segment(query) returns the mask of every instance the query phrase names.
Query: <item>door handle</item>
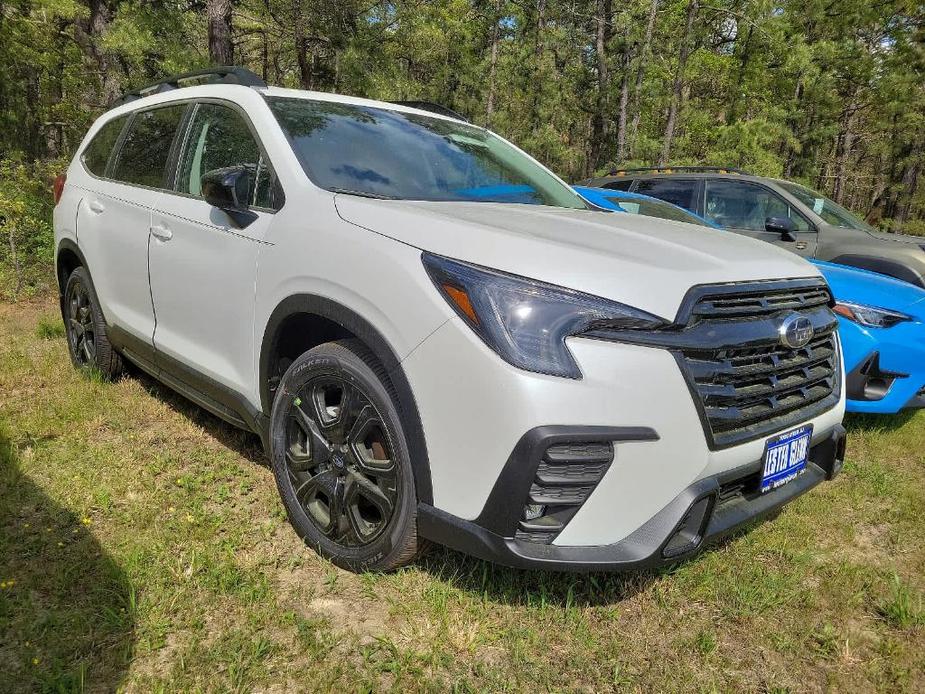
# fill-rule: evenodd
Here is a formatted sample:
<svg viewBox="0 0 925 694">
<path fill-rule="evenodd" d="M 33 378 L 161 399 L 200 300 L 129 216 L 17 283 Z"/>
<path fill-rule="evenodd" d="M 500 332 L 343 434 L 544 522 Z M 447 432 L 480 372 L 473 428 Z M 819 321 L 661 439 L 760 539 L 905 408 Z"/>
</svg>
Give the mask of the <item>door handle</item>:
<svg viewBox="0 0 925 694">
<path fill-rule="evenodd" d="M 97 200 L 92 200 L 88 205 L 90 210 L 96 214 L 100 214 L 105 211 L 105 207 L 102 203 Z"/>
<path fill-rule="evenodd" d="M 172 231 L 168 228 L 162 225 L 155 225 L 149 228 L 153 236 L 162 241 L 169 241 L 172 237 Z"/>
</svg>

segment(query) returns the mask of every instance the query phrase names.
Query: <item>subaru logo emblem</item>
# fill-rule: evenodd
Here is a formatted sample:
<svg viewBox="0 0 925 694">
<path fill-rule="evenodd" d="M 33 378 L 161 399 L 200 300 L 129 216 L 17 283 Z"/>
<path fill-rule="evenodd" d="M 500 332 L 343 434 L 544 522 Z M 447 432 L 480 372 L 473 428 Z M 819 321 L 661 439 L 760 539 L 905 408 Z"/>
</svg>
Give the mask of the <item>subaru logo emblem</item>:
<svg viewBox="0 0 925 694">
<path fill-rule="evenodd" d="M 808 345 L 814 334 L 814 329 L 810 320 L 806 317 L 797 313 L 792 313 L 783 320 L 778 331 L 781 344 L 792 349 L 798 349 Z"/>
</svg>

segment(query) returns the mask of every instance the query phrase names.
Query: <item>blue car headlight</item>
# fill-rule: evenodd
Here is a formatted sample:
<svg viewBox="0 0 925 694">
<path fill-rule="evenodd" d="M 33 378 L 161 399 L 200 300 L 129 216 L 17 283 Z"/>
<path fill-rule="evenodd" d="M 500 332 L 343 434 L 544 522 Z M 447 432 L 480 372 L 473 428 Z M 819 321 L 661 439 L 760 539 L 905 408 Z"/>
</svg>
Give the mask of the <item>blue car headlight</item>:
<svg viewBox="0 0 925 694">
<path fill-rule="evenodd" d="M 577 379 L 581 378 L 581 372 L 566 344 L 566 338 L 594 329 L 651 330 L 667 325 L 663 319 L 631 307 L 599 297 L 435 255 L 424 253 L 422 257 L 425 268 L 441 294 L 467 324 L 489 347 L 510 364 L 529 371 Z"/>
<path fill-rule="evenodd" d="M 912 317 L 902 313 L 886 309 L 847 302 L 837 301 L 834 309 L 835 313 L 861 325 L 866 327 L 883 328 L 889 328 L 904 322 L 913 321 Z"/>
</svg>

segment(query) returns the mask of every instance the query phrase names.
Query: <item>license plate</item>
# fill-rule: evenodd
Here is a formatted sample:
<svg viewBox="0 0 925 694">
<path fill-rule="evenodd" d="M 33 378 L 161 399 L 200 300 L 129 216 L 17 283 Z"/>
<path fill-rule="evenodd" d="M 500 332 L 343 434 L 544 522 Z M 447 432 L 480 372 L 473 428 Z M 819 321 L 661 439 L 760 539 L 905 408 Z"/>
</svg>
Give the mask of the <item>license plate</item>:
<svg viewBox="0 0 925 694">
<path fill-rule="evenodd" d="M 793 480 L 805 470 L 812 436 L 813 425 L 809 425 L 790 431 L 767 440 L 764 458 L 763 472 L 760 489 L 762 493 L 775 489 Z"/>
</svg>

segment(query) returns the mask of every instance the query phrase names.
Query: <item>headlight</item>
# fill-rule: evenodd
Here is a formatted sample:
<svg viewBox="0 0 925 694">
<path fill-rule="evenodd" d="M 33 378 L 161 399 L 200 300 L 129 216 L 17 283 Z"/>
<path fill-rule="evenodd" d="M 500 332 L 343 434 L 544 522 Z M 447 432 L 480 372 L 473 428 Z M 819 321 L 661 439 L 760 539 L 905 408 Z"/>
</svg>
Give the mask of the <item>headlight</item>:
<svg viewBox="0 0 925 694">
<path fill-rule="evenodd" d="M 867 327 L 884 328 L 889 328 L 903 322 L 912 321 L 911 317 L 901 313 L 885 309 L 838 301 L 834 309 L 835 313 Z"/>
<path fill-rule="evenodd" d="M 665 321 L 655 316 L 621 304 L 572 290 L 424 253 L 421 260 L 441 294 L 476 334 L 492 349 L 510 364 L 529 371 L 578 379 L 582 374 L 565 343 L 566 338 L 597 328 L 634 329 L 652 329 L 666 325 Z"/>
</svg>

